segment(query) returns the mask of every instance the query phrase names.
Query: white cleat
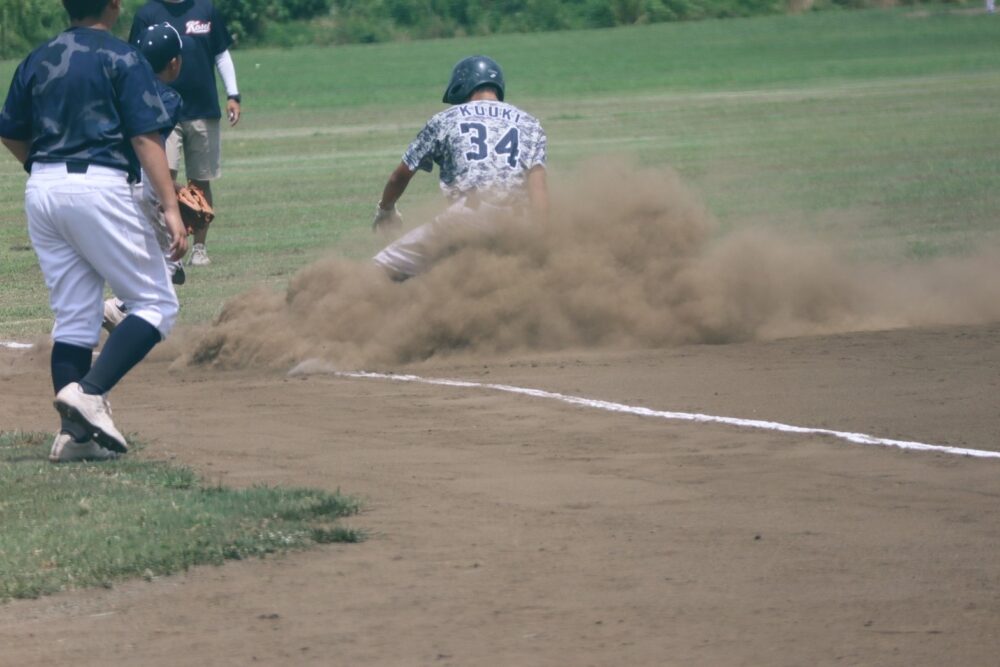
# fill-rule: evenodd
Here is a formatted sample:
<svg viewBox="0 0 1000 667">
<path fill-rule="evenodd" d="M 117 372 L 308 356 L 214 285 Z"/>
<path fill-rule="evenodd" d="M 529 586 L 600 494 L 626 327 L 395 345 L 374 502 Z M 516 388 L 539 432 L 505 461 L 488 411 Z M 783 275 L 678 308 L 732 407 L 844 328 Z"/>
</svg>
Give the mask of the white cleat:
<svg viewBox="0 0 1000 667">
<path fill-rule="evenodd" d="M 192 248 L 189 264 L 193 266 L 206 266 L 211 264 L 211 260 L 207 254 L 205 244 L 195 243 Z"/>
<path fill-rule="evenodd" d="M 49 456 L 49 460 L 54 463 L 63 463 L 85 461 L 107 461 L 116 459 L 121 455 L 102 447 L 92 440 L 80 443 L 75 441 L 71 435 L 61 431 L 55 436 Z"/>
<path fill-rule="evenodd" d="M 115 297 L 105 300 L 103 308 L 103 320 L 102 325 L 109 333 L 115 329 L 128 315 L 127 310 L 123 302 Z"/>
<path fill-rule="evenodd" d="M 85 394 L 79 383 L 70 383 L 57 394 L 54 404 L 60 415 L 86 428 L 98 445 L 106 449 L 121 453 L 128 453 L 128 447 L 124 437 L 115 426 L 111 418 L 110 406 L 105 396 Z"/>
</svg>

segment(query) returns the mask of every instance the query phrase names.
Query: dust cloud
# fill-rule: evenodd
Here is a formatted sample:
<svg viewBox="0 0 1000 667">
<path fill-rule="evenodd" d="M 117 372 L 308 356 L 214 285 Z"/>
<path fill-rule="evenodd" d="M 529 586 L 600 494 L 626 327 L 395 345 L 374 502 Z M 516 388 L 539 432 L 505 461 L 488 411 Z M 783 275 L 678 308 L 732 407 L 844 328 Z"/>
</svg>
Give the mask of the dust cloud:
<svg viewBox="0 0 1000 667">
<path fill-rule="evenodd" d="M 552 219 L 544 226 L 497 220 L 496 235 L 463 238 L 454 252 L 418 278 L 395 284 L 370 262 L 331 257 L 300 270 L 283 293 L 259 288 L 229 300 L 214 325 L 198 333 L 181 363 L 285 368 L 307 358 L 322 358 L 344 369 L 392 366 L 445 355 L 475 355 L 577 348 L 661 347 L 689 343 L 718 344 L 814 334 L 945 324 L 972 324 L 1000 319 L 1000 254 L 889 266 L 862 263 L 829 246 L 758 228 L 717 236 L 711 215 L 672 171 L 605 162 L 581 168 L 569 183 L 553 192 Z"/>
</svg>

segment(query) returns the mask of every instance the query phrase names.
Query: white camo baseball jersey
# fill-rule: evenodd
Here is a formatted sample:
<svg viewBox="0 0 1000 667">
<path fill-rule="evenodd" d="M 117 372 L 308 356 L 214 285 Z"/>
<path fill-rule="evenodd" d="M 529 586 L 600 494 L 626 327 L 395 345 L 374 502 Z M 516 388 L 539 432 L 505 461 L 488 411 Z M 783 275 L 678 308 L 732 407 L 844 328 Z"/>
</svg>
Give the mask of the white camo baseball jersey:
<svg viewBox="0 0 1000 667">
<path fill-rule="evenodd" d="M 544 167 L 546 158 L 546 135 L 536 118 L 512 105 L 498 101 L 474 101 L 451 107 L 433 116 L 411 144 L 403 157 L 403 162 L 413 171 L 420 169 L 431 171 L 435 163 L 440 167 L 440 186 L 446 197 L 455 202 L 473 193 L 483 202 L 502 207 L 515 206 L 527 203 L 525 183 L 528 171 L 537 166 Z"/>
</svg>

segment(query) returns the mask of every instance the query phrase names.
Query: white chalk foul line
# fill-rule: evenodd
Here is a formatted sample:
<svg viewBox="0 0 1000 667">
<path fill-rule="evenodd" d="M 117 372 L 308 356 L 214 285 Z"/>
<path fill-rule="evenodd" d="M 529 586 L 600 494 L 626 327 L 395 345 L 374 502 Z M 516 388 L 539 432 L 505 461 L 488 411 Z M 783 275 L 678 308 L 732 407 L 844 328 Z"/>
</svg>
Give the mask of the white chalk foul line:
<svg viewBox="0 0 1000 667">
<path fill-rule="evenodd" d="M 794 426 L 777 422 L 718 416 L 696 413 L 664 411 L 534 389 L 501 384 L 381 373 L 338 371 L 321 362 L 311 360 L 302 363 L 291 370 L 289 375 L 330 374 L 341 377 L 360 379 L 375 379 L 464 388 L 484 389 L 559 401 L 564 403 L 618 413 L 672 420 L 722 424 L 737 427 L 796 434 L 829 436 L 856 444 L 897 448 L 983 458 L 1000 458 L 1000 452 L 945 446 L 875 437 L 867 434 L 837 431 L 829 429 Z"/>
<path fill-rule="evenodd" d="M 21 343 L 13 341 L 0 341 L 0 347 L 3 347 L 11 349 L 30 349 L 34 347 L 34 345 L 30 343 Z"/>
<path fill-rule="evenodd" d="M 954 455 L 984 458 L 1000 458 L 1000 452 L 938 445 L 882 438 L 866 434 L 790 425 L 778 422 L 670 411 L 662 411 L 536 389 L 500 384 L 381 373 L 337 371 L 330 366 L 316 360 L 308 360 L 292 369 L 288 375 L 331 374 L 341 377 L 361 379 L 376 379 L 465 388 L 485 389 L 554 400 L 569 404 L 621 413 L 672 420 L 722 424 L 744 428 L 800 434 L 829 436 L 856 444 L 935 452 Z M 31 349 L 34 344 L 0 341 L 0 346 L 15 349 Z"/>
</svg>

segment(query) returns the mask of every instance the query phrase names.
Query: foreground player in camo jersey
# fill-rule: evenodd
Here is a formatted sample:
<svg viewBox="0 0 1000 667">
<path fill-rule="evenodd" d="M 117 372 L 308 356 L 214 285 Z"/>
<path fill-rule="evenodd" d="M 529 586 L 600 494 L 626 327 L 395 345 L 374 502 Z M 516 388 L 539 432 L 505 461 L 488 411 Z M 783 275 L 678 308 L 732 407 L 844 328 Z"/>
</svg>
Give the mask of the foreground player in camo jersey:
<svg viewBox="0 0 1000 667">
<path fill-rule="evenodd" d="M 180 259 L 187 250 L 187 241 L 159 132 L 171 123 L 156 90 L 152 69 L 136 50 L 109 33 L 121 13 L 121 0 L 62 0 L 72 26 L 32 52 L 17 68 L 0 115 L 0 140 L 29 172 L 25 200 L 29 234 L 47 285 L 55 321 L 52 333 L 51 372 L 61 424 L 49 457 L 54 462 L 112 458 L 129 448 L 112 420 L 106 395 L 172 328 L 178 309 L 163 254 L 147 219 L 138 210 L 135 187 L 141 166 L 160 199 L 170 234 L 172 260 Z M 98 360 L 92 364 L 93 351 L 100 337 L 104 282 L 131 305 L 131 312 L 109 337 Z"/>
<path fill-rule="evenodd" d="M 541 221 L 547 215 L 548 197 L 545 167 L 546 153 L 546 136 L 538 120 L 520 109 L 505 102 L 505 82 L 500 66 L 487 56 L 473 56 L 456 63 L 442 101 L 454 105 L 432 117 L 410 145 L 400 164 L 389 177 L 376 210 L 373 226 L 376 230 L 400 224 L 401 218 L 395 206 L 418 168 L 430 172 L 436 163 L 440 169 L 440 187 L 450 203 L 449 208 L 432 222 L 415 228 L 379 252 L 373 260 L 395 280 L 404 280 L 425 271 L 447 252 L 446 238 L 457 227 L 474 227 L 487 234 L 496 219 L 522 216 L 526 213 Z"/>
</svg>

